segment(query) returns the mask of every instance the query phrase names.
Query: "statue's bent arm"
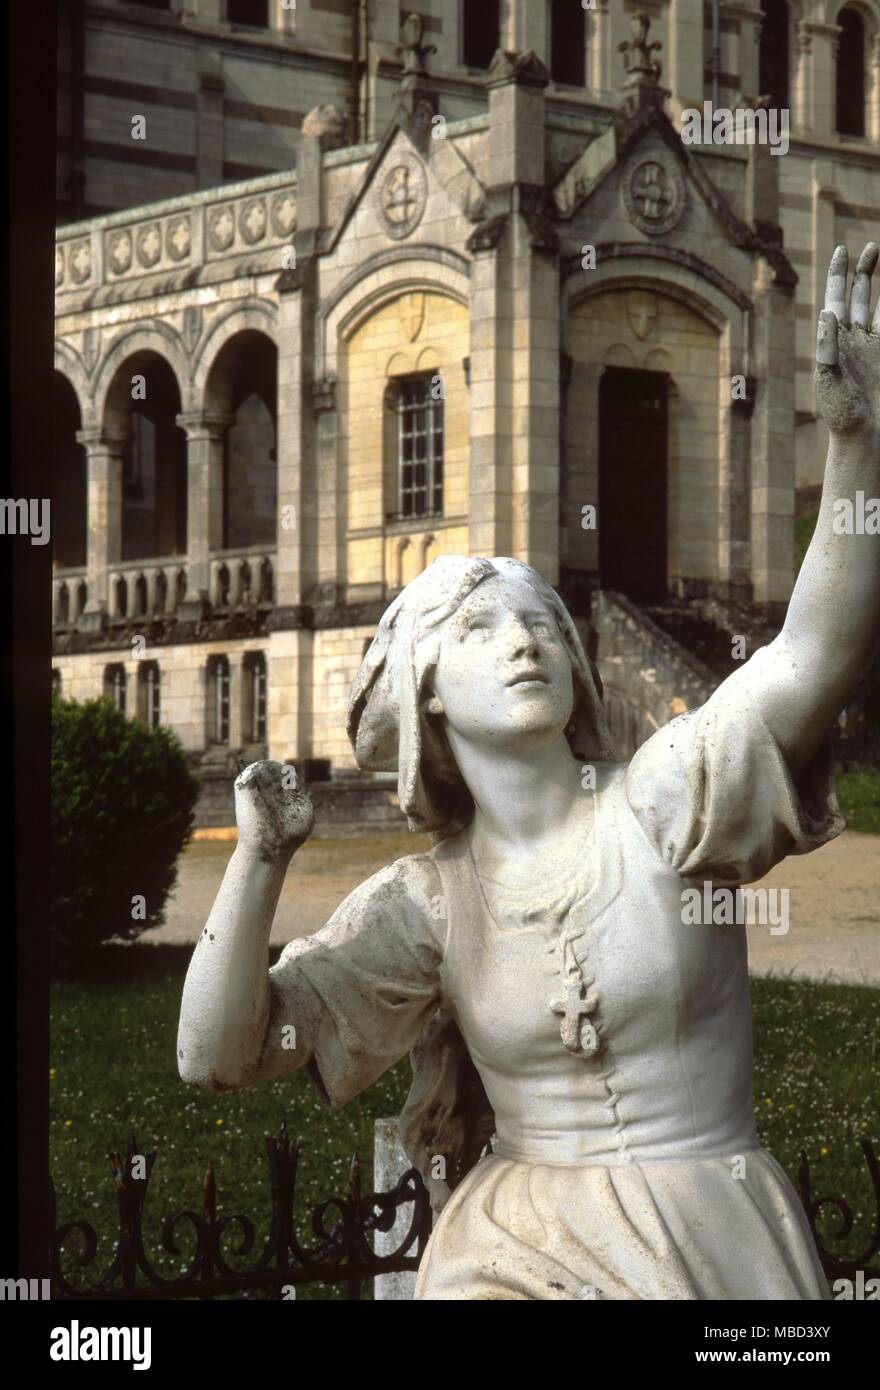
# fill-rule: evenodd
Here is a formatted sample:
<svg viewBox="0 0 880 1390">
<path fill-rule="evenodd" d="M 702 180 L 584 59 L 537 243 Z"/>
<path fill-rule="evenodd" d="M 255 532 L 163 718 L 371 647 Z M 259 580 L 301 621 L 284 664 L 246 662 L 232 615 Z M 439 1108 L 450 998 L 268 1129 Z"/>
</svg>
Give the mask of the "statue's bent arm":
<svg viewBox="0 0 880 1390">
<path fill-rule="evenodd" d="M 280 1076 L 308 1064 L 322 1100 L 339 1106 L 367 1087 L 412 1047 L 440 1000 L 441 921 L 432 922 L 431 903 L 437 890 L 436 875 L 422 856 L 411 856 L 374 875 L 350 894 L 324 928 L 311 937 L 290 943 L 275 968 L 269 969 L 269 937 L 289 860 L 313 827 L 309 798 L 292 781 L 292 770 L 268 761 L 249 766 L 235 784 L 239 841 L 190 964 L 183 991 L 178 1038 L 178 1069 L 184 1082 L 209 1089 L 238 1089 Z"/>
</svg>

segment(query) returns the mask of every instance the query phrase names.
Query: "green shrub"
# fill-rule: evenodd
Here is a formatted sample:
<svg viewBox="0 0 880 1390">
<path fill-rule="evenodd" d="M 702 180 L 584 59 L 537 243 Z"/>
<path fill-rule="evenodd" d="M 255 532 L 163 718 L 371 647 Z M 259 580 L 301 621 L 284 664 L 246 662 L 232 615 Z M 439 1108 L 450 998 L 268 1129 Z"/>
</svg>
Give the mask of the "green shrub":
<svg viewBox="0 0 880 1390">
<path fill-rule="evenodd" d="M 149 730 L 142 722 L 124 717 L 107 698 L 79 703 L 54 696 L 52 710 L 52 787 L 51 942 L 54 965 L 61 966 L 83 960 L 93 949 L 112 936 L 131 941 L 148 928 L 162 924 L 166 897 L 176 881 L 176 860 L 190 833 L 198 788 L 177 737 L 168 729 Z"/>
</svg>

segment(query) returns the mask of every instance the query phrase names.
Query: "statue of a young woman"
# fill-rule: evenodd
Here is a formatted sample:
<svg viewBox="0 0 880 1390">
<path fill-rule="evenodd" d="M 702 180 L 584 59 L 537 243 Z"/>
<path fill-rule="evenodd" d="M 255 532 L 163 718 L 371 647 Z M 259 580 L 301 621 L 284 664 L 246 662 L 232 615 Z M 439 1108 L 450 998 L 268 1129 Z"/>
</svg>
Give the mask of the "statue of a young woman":
<svg viewBox="0 0 880 1390">
<path fill-rule="evenodd" d="M 271 761 L 250 765 L 235 783 L 239 841 L 186 978 L 179 1032 L 179 1071 L 186 1082 L 217 1089 L 252 1085 L 307 1064 L 325 1102 L 340 1107 L 412 1048 L 415 1080 L 400 1128 L 441 1212 L 418 1276 L 418 1299 L 827 1299 L 830 1295 L 799 1199 L 778 1163 L 757 1144 L 753 1117 L 751 1031 L 745 927 L 684 924 L 682 894 L 692 886 L 732 887 L 757 879 L 786 855 L 815 849 L 843 829 L 829 769 L 827 734 L 870 660 L 880 626 L 880 536 L 837 533 L 835 501 L 880 494 L 880 310 L 869 332 L 870 279 L 880 251 L 872 242 L 861 255 L 847 309 L 845 249 L 833 254 L 817 349 L 818 400 L 831 437 L 819 521 L 780 635 L 723 683 L 706 704 L 661 728 L 625 766 L 615 761 L 602 712 L 600 686 L 561 600 L 532 569 L 511 559 L 439 558 L 390 604 L 353 685 L 348 728 L 360 767 L 398 770 L 401 805 L 413 827 L 433 832 L 434 848 L 399 860 L 356 889 L 317 935 L 291 943 L 270 972 L 267 938 L 290 857 L 313 827 L 310 802 Z M 446 1159 L 447 1183 L 434 1177 L 432 1158 Z M 474 1162 L 493 1130 L 494 1152 Z"/>
</svg>

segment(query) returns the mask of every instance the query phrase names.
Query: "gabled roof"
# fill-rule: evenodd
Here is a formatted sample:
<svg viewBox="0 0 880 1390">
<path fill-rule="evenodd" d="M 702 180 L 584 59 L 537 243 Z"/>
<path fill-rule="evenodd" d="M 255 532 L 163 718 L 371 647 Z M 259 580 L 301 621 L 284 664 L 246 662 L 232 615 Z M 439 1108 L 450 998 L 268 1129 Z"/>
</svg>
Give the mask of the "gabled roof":
<svg viewBox="0 0 880 1390">
<path fill-rule="evenodd" d="M 781 228 L 763 225 L 757 230 L 737 216 L 723 192 L 713 182 L 702 161 L 682 140 L 663 108 L 665 90 L 659 87 L 642 87 L 635 98 L 631 98 L 614 111 L 609 128 L 588 145 L 557 182 L 552 192 L 556 216 L 567 221 L 590 199 L 617 167 L 648 137 L 659 137 L 680 163 L 684 178 L 694 187 L 730 242 L 739 248 L 764 257 L 772 266 L 776 284 L 792 287 L 797 283 L 797 276 L 783 249 Z"/>
</svg>

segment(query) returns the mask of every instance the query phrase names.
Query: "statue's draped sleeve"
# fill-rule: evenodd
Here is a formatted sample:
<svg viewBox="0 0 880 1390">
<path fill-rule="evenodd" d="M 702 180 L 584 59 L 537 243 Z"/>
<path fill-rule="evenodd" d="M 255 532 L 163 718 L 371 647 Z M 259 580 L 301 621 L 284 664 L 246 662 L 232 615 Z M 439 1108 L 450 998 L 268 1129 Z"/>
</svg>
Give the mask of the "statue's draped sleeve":
<svg viewBox="0 0 880 1390">
<path fill-rule="evenodd" d="M 321 1098 L 329 1106 L 337 1109 L 365 1089 L 412 1048 L 439 1003 L 444 922 L 431 916 L 432 885 L 440 879 L 416 855 L 378 872 L 350 894 L 321 931 L 288 944 L 270 975 L 273 997 L 273 1019 L 294 1024 L 299 1062 L 306 1061 Z"/>
<path fill-rule="evenodd" d="M 834 790 L 829 737 L 796 780 L 783 752 L 762 715 L 762 692 L 780 677 L 779 664 L 786 659 L 773 645 L 760 649 L 715 691 L 705 705 L 671 720 L 638 749 L 627 770 L 626 787 L 629 804 L 660 857 L 686 878 L 704 878 L 724 887 L 756 881 L 788 855 L 804 853 L 823 845 L 846 827 Z"/>
<path fill-rule="evenodd" d="M 325 927 L 313 935 L 290 943 L 271 972 L 273 1028 L 289 1022 L 296 1028 L 296 1063 L 307 1065 L 321 1100 L 336 1109 L 366 1089 L 405 1054 L 411 1053 L 413 1083 L 400 1120 L 400 1139 L 413 1165 L 421 1172 L 437 1209 L 476 1160 L 494 1128 L 494 1117 L 457 1025 L 442 1005 L 441 971 L 445 937 L 441 879 L 428 854 L 403 858 L 370 878 L 347 897 Z M 439 1154 L 445 1159 L 447 1180 L 439 1182 L 433 1164 Z"/>
</svg>

